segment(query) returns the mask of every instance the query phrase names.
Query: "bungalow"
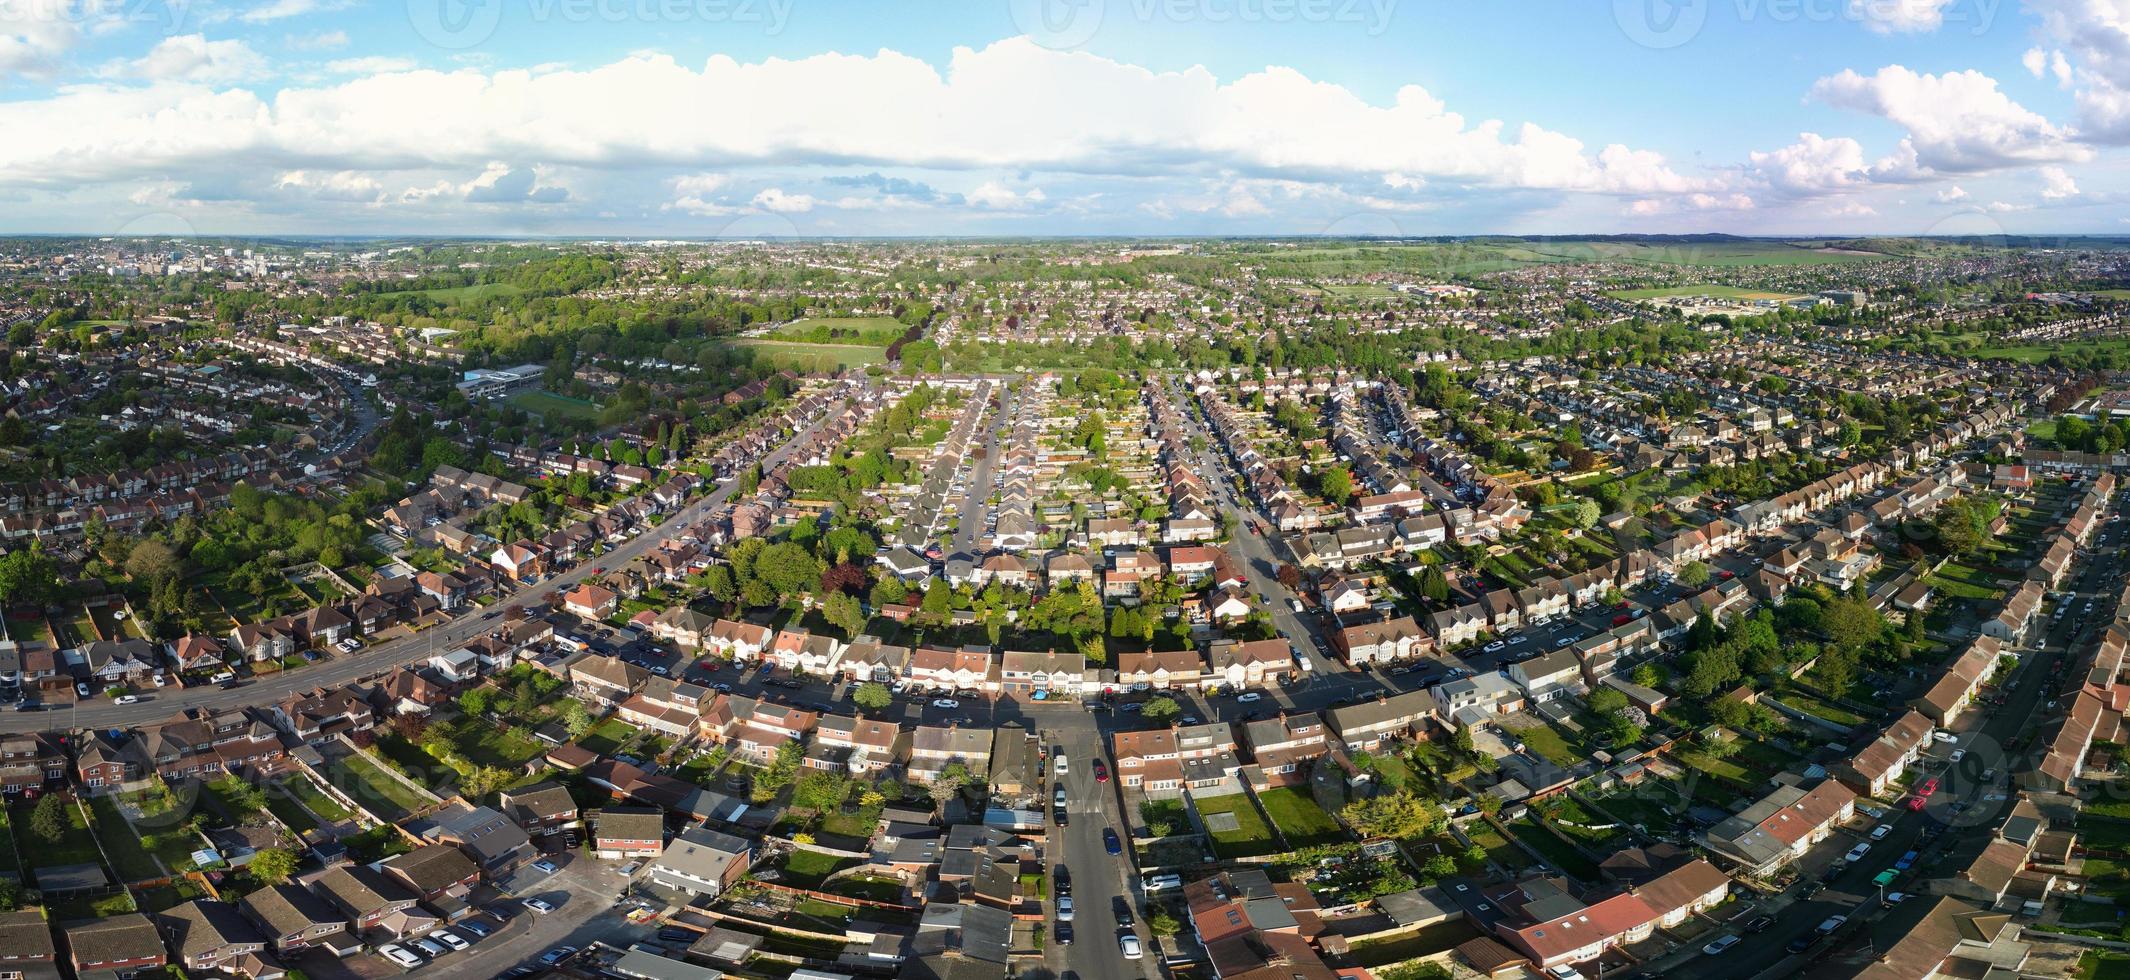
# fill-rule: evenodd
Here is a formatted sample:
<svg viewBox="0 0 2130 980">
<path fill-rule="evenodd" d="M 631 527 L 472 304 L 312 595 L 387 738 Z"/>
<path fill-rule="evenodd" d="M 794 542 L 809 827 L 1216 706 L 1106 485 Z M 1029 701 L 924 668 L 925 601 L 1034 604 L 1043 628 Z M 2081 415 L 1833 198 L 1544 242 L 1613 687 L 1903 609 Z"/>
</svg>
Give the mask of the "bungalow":
<svg viewBox="0 0 2130 980">
<path fill-rule="evenodd" d="M 580 585 L 564 596 L 563 606 L 566 611 L 585 620 L 602 620 L 614 612 L 618 604 L 618 596 L 613 592 L 600 586 L 587 583 Z"/>
</svg>

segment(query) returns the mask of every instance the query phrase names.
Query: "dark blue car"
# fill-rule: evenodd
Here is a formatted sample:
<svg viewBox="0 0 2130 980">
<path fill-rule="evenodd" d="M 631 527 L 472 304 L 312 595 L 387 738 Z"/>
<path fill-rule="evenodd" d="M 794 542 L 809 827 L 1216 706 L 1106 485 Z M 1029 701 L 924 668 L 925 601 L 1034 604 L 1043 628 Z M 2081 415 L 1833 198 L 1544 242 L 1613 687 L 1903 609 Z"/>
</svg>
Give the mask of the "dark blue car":
<svg viewBox="0 0 2130 980">
<path fill-rule="evenodd" d="M 1907 870 L 1914 864 L 1918 857 L 1918 851 L 1911 850 L 1906 852 L 1895 864 L 1895 869 L 1904 871 Z"/>
<path fill-rule="evenodd" d="M 1106 827 L 1103 833 L 1104 844 L 1108 854 L 1114 856 L 1121 854 L 1121 842 L 1115 830 Z"/>
</svg>

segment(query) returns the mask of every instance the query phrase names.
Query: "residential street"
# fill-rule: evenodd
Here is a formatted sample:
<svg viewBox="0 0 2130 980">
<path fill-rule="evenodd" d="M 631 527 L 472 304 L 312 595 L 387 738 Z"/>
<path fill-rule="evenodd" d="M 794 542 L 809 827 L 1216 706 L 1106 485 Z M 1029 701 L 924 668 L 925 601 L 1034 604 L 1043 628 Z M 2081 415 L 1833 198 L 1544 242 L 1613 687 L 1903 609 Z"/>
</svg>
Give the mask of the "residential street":
<svg viewBox="0 0 2130 980">
<path fill-rule="evenodd" d="M 101 698 L 84 707 L 52 705 L 39 712 L 0 711 L 0 732 L 120 728 L 168 718 L 189 707 L 224 708 L 268 704 L 297 691 L 338 685 L 379 674 L 399 665 L 419 662 L 462 641 L 492 629 L 503 608 L 513 603 L 536 602 L 542 593 L 569 590 L 599 568 L 616 568 L 651 550 L 732 497 L 740 482 L 734 478 L 662 522 L 594 559 L 583 560 L 573 569 L 501 596 L 490 608 L 472 608 L 448 624 L 432 627 L 419 634 L 338 656 L 290 673 L 256 681 L 235 689 L 208 687 L 185 690 L 163 689 L 135 704 L 120 706 Z M 763 459 L 765 469 L 785 460 L 799 442 L 820 426 L 818 422 L 788 439 Z"/>
</svg>

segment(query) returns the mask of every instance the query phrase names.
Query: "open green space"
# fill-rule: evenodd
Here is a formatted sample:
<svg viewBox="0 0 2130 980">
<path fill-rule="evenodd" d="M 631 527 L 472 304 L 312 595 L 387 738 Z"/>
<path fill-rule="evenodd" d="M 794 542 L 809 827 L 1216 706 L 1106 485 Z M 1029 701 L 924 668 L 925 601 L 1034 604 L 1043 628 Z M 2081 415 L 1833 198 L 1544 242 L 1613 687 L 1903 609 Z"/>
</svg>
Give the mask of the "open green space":
<svg viewBox="0 0 2130 980">
<path fill-rule="evenodd" d="M 1783 300 L 1798 295 L 1730 286 L 1702 284 L 1615 290 L 1607 294 L 1623 300 L 1640 300 L 1695 296 L 1739 300 Z"/>
<path fill-rule="evenodd" d="M 906 325 L 891 317 L 881 316 L 857 317 L 812 317 L 800 319 L 776 329 L 770 336 L 775 340 L 798 344 L 826 346 L 868 346 L 884 348 L 892 344 L 909 330 Z"/>
<path fill-rule="evenodd" d="M 520 296 L 524 291 L 522 287 L 509 283 L 479 283 L 463 286 L 401 291 L 401 294 L 421 295 L 448 305 L 483 301 L 488 299 Z"/>
<path fill-rule="evenodd" d="M 95 838 L 79 807 L 70 800 L 64 806 L 67 823 L 61 839 L 53 843 L 30 832 L 32 805 L 18 803 L 11 811 L 12 825 L 23 833 L 17 844 L 25 861 L 31 868 L 44 868 L 78 864 L 100 864 L 102 860 Z"/>
<path fill-rule="evenodd" d="M 788 854 L 781 869 L 781 880 L 777 883 L 801 888 L 816 889 L 833 873 L 859 863 L 854 859 L 841 858 L 831 855 L 797 848 Z"/>
<path fill-rule="evenodd" d="M 1223 858 L 1258 856 L 1277 852 L 1278 846 L 1271 831 L 1245 794 L 1232 794 L 1224 796 L 1194 797 L 1193 802 L 1201 817 L 1206 823 L 1216 855 Z M 1214 829 L 1214 814 L 1233 813 L 1237 824 L 1236 829 L 1224 831 Z"/>
<path fill-rule="evenodd" d="M 462 725 L 454 742 L 460 753 L 477 765 L 515 770 L 524 767 L 528 762 L 544 753 L 544 745 L 528 732 L 517 728 L 499 728 L 483 721 Z"/>
<path fill-rule="evenodd" d="M 886 347 L 839 344 L 813 344 L 746 338 L 732 342 L 738 346 L 755 352 L 758 365 L 765 362 L 776 367 L 807 371 L 840 370 L 844 368 L 877 365 L 886 362 Z"/>
<path fill-rule="evenodd" d="M 1557 868 L 1569 875 L 1584 881 L 1598 881 L 1597 866 L 1576 848 L 1552 833 L 1528 815 L 1509 824 L 1510 830 L 1521 841 L 1535 850 Z"/>
<path fill-rule="evenodd" d="M 597 418 L 601 406 L 592 402 L 534 388 L 527 388 L 512 392 L 503 399 L 509 405 L 527 413 L 553 419 L 567 419 L 592 420 Z"/>
<path fill-rule="evenodd" d="M 610 717 L 599 721 L 577 741 L 577 745 L 598 755 L 610 755 L 637 736 L 638 730 L 618 718 Z"/>
<path fill-rule="evenodd" d="M 1292 849 L 1338 842 L 1346 838 L 1345 832 L 1335 819 L 1321 808 L 1304 790 L 1291 787 L 1279 787 L 1259 793 L 1258 800 Z"/>
<path fill-rule="evenodd" d="M 328 762 L 328 776 L 340 789 L 381 820 L 396 823 L 430 802 L 382 771 L 376 763 L 359 754 L 350 754 Z"/>
</svg>

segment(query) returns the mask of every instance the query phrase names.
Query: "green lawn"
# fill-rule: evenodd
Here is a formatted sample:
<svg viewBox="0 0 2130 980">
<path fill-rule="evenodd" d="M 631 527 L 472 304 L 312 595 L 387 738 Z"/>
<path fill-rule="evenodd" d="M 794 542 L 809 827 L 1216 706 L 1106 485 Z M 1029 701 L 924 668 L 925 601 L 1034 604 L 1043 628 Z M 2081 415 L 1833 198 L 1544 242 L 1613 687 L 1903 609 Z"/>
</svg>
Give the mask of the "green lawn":
<svg viewBox="0 0 2130 980">
<path fill-rule="evenodd" d="M 1575 848 L 1538 824 L 1534 818 L 1527 816 L 1508 825 L 1518 838 L 1545 857 L 1547 861 L 1567 874 L 1585 881 L 1597 881 L 1599 876 L 1596 865 Z"/>
<path fill-rule="evenodd" d="M 309 778 L 299 775 L 295 775 L 282 780 L 276 785 L 315 814 L 328 820 L 346 820 L 352 815 L 344 805 L 318 788 Z M 274 797 L 270 792 L 269 799 Z"/>
<path fill-rule="evenodd" d="M 1157 823 L 1165 823 L 1169 829 L 1169 833 L 1187 833 L 1189 829 L 1188 819 L 1181 802 L 1177 800 L 1159 800 L 1147 799 L 1140 803 L 1140 815 L 1143 822 L 1150 828 Z"/>
<path fill-rule="evenodd" d="M 610 717 L 600 721 L 579 738 L 576 744 L 593 753 L 604 756 L 614 753 L 638 734 L 638 729 L 616 718 Z"/>
<path fill-rule="evenodd" d="M 1684 814 L 1685 802 L 1674 794 L 1658 788 L 1661 784 L 1645 783 L 1640 786 L 1623 789 L 1593 800 L 1596 805 L 1622 822 L 1642 825 L 1647 831 L 1656 831 L 1676 826 Z"/>
<path fill-rule="evenodd" d="M 1346 838 L 1345 830 L 1304 791 L 1290 787 L 1281 787 L 1258 793 L 1258 800 L 1291 847 L 1299 848 L 1342 841 Z"/>
<path fill-rule="evenodd" d="M 77 806 L 68 801 L 64 808 L 68 823 L 60 840 L 53 842 L 37 837 L 31 830 L 32 805 L 19 804 L 10 812 L 13 826 L 22 830 L 22 836 L 16 843 L 28 865 L 35 869 L 80 864 L 100 864 L 102 860 L 93 834 Z"/>
<path fill-rule="evenodd" d="M 0 845 L 0 874 L 13 874 L 19 876 L 20 870 L 19 858 L 17 853 L 18 839 L 13 826 L 10 810 L 0 806 L 0 837 L 6 837 L 5 843 Z"/>
<path fill-rule="evenodd" d="M 781 870 L 780 884 L 812 889 L 816 888 L 832 874 L 847 867 L 855 866 L 858 861 L 797 848 L 788 855 Z"/>
<path fill-rule="evenodd" d="M 2130 980 L 2130 954 L 2098 950 L 2091 950 L 2084 953 L 2079 962 L 2077 977 L 2081 980 Z"/>
<path fill-rule="evenodd" d="M 1527 854 L 1515 846 L 1491 824 L 1478 820 L 1466 826 L 1466 835 L 1473 843 L 1486 851 L 1490 859 L 1508 868 L 1513 872 L 1530 866 L 1532 862 Z"/>
<path fill-rule="evenodd" d="M 468 730 L 461 733 L 455 742 L 458 749 L 469 760 L 478 765 L 515 770 L 523 768 L 528 762 L 544 753 L 544 746 L 532 735 L 507 728 L 497 728 L 484 721 L 477 721 L 465 726 Z"/>
<path fill-rule="evenodd" d="M 813 345 L 887 347 L 909 330 L 906 325 L 891 317 L 881 316 L 825 317 L 800 319 L 775 330 L 772 335 L 775 340 L 793 343 Z"/>
<path fill-rule="evenodd" d="M 340 789 L 381 820 L 396 823 L 430 802 L 380 770 L 376 764 L 364 756 L 358 754 L 341 757 L 329 763 L 328 775 Z"/>
<path fill-rule="evenodd" d="M 191 868 L 189 843 L 197 843 L 197 838 L 188 832 L 178 829 L 151 835 L 156 846 L 153 855 L 148 848 L 149 841 L 142 840 L 124 819 L 115 802 L 106 797 L 96 797 L 89 802 L 95 818 L 98 837 L 122 880 L 137 881 L 163 877 L 166 872 L 175 873 Z M 156 857 L 162 858 L 164 863 L 158 864 Z"/>
<path fill-rule="evenodd" d="M 1246 794 L 1232 794 L 1224 796 L 1194 798 L 1194 803 L 1202 819 L 1207 820 L 1215 854 L 1226 859 L 1276 853 L 1278 846 L 1270 829 L 1259 815 Z M 1236 829 L 1229 831 L 1210 830 L 1211 816 L 1219 813 L 1234 813 L 1237 823 Z"/>
<path fill-rule="evenodd" d="M 503 399 L 505 403 L 522 411 L 548 418 L 571 419 L 591 421 L 597 418 L 600 407 L 595 403 L 542 390 L 529 388 L 512 392 Z"/>
<path fill-rule="evenodd" d="M 837 344 L 806 344 L 748 338 L 733 342 L 738 346 L 754 352 L 759 362 L 765 361 L 775 366 L 813 371 L 877 365 L 886 362 L 886 347 Z"/>
<path fill-rule="evenodd" d="M 1564 769 L 1570 768 L 1588 759 L 1588 753 L 1571 746 L 1563 733 L 1541 719 L 1538 724 L 1513 730 L 1513 735 L 1528 748 L 1553 764 Z"/>
<path fill-rule="evenodd" d="M 903 900 L 903 886 L 898 879 L 888 877 L 862 874 L 853 874 L 837 880 L 821 890 L 836 894 L 882 902 L 896 903 Z"/>
</svg>

